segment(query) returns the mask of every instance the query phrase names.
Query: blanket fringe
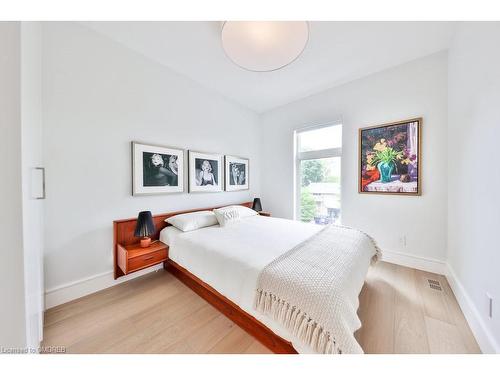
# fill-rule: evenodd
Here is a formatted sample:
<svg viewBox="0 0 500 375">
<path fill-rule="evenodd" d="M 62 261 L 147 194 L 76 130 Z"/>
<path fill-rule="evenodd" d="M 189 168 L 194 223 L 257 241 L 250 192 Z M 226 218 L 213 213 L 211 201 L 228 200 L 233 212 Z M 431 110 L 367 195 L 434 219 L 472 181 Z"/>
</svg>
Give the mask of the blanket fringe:
<svg viewBox="0 0 500 375">
<path fill-rule="evenodd" d="M 286 328 L 290 330 L 294 336 L 304 343 L 313 348 L 316 352 L 326 354 L 338 354 L 342 353 L 331 333 L 326 331 L 305 313 L 299 310 L 285 301 L 278 298 L 271 293 L 260 290 L 257 290 L 255 296 L 254 307 L 259 311 L 267 315 L 272 317 Z"/>
</svg>

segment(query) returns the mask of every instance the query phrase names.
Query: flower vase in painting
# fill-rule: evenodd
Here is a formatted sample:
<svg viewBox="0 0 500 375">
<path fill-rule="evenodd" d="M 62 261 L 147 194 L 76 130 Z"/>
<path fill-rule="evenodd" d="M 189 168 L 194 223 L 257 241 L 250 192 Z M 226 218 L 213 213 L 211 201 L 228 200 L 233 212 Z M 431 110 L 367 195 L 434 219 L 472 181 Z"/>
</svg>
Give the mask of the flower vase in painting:
<svg viewBox="0 0 500 375">
<path fill-rule="evenodd" d="M 421 119 L 415 119 L 406 121 L 360 129 L 360 182 L 359 191 L 363 193 L 382 193 L 416 195 L 420 195 L 420 178 L 419 171 Z"/>
<path fill-rule="evenodd" d="M 394 168 L 394 164 L 392 162 L 386 163 L 388 162 L 382 162 L 378 163 L 377 167 L 380 173 L 380 181 L 384 183 L 388 183 L 392 181 L 392 173 Z"/>
</svg>

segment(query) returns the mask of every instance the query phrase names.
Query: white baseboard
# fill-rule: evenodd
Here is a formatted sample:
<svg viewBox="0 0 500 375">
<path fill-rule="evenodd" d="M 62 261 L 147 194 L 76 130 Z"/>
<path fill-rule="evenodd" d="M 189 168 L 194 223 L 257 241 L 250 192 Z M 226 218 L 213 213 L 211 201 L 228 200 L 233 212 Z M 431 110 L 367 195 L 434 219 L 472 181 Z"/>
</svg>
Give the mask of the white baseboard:
<svg viewBox="0 0 500 375">
<path fill-rule="evenodd" d="M 121 277 L 115 281 L 113 277 L 113 270 L 82 279 L 50 289 L 45 291 L 45 309 L 47 309 L 79 298 L 113 286 L 151 272 L 155 272 L 163 267 L 161 263 L 159 265 L 142 270 L 126 276 Z"/>
<path fill-rule="evenodd" d="M 486 325 L 484 320 L 468 294 L 458 278 L 452 267 L 447 263 L 446 276 L 449 284 L 453 291 L 463 313 L 483 353 L 500 353 L 500 346 L 495 339 Z"/>
<path fill-rule="evenodd" d="M 396 264 L 425 271 L 444 275 L 446 272 L 446 262 L 430 258 L 426 258 L 413 255 L 410 254 L 384 250 L 382 253 L 382 259 L 383 261 Z"/>
</svg>

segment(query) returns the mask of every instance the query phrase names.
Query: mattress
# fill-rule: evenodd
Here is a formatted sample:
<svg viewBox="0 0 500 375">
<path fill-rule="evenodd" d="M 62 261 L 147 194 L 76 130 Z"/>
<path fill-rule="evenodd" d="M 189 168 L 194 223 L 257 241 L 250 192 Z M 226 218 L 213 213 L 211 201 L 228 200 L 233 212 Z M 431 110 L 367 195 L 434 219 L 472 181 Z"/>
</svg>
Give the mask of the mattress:
<svg viewBox="0 0 500 375">
<path fill-rule="evenodd" d="M 169 246 L 169 258 L 212 287 L 224 296 L 271 329 L 276 334 L 290 342 L 299 353 L 312 353 L 310 349 L 292 336 L 275 322 L 256 311 L 253 306 L 257 279 L 263 268 L 277 257 L 291 249 L 321 230 L 321 226 L 283 219 L 255 215 L 242 219 L 233 225 L 224 227 L 216 226 L 207 227 L 188 232 L 183 232 L 172 226 L 165 227 L 160 234 L 160 240 Z"/>
</svg>

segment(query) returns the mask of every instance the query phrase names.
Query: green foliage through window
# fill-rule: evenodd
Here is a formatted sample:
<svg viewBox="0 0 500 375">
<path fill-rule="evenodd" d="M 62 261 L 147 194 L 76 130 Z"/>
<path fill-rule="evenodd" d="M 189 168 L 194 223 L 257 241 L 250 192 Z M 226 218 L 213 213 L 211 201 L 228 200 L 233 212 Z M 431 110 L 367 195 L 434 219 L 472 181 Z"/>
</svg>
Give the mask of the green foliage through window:
<svg viewBox="0 0 500 375">
<path fill-rule="evenodd" d="M 306 160 L 302 162 L 302 186 L 308 186 L 310 183 L 323 181 L 325 170 L 323 163 L 319 160 Z"/>
<path fill-rule="evenodd" d="M 315 215 L 316 211 L 316 204 L 314 199 L 312 195 L 307 188 L 301 188 L 301 203 L 300 207 L 301 215 L 301 221 L 306 222 L 311 222 Z"/>
</svg>

